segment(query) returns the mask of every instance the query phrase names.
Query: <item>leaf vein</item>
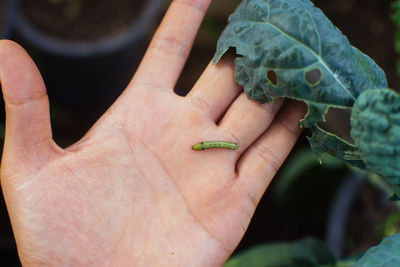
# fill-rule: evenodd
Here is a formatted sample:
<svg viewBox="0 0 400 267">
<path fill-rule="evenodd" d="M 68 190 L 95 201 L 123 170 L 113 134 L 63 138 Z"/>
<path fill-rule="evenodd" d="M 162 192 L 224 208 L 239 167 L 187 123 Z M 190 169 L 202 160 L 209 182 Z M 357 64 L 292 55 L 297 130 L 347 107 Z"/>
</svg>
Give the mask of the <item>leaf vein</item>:
<svg viewBox="0 0 400 267">
<path fill-rule="evenodd" d="M 314 50 L 301 42 L 301 41 L 290 35 L 278 27 L 267 21 L 262 22 L 258 22 L 250 21 L 250 23 L 259 24 L 261 24 L 266 23 L 267 25 L 281 33 L 284 36 L 299 44 L 299 45 L 303 47 L 307 50 L 317 58 L 319 63 L 324 67 L 325 67 L 328 72 L 341 86 L 348 95 L 350 95 L 353 100 L 357 99 L 356 98 L 347 88 L 341 80 L 336 77 L 330 68 L 325 62 L 322 57 L 317 54 Z"/>
</svg>

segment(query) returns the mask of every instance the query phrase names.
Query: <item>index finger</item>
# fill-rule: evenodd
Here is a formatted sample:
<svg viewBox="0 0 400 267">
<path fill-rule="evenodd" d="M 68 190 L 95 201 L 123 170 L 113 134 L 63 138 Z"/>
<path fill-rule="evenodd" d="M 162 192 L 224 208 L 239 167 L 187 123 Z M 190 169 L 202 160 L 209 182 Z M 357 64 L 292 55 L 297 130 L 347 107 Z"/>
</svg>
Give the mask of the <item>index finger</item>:
<svg viewBox="0 0 400 267">
<path fill-rule="evenodd" d="M 203 18 L 211 0 L 173 0 L 161 24 L 155 34 L 142 61 L 138 70 L 134 77 L 132 82 L 141 84 L 150 85 L 157 88 L 163 88 L 172 91 L 181 72 L 189 54 L 194 40 Z"/>
</svg>

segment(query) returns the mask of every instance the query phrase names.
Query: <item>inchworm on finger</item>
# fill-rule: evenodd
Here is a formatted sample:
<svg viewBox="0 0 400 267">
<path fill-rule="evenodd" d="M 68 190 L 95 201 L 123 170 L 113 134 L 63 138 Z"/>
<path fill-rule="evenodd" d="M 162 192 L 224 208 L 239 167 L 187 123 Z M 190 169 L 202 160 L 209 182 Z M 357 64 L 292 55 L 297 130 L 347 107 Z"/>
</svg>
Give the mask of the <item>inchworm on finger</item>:
<svg viewBox="0 0 400 267">
<path fill-rule="evenodd" d="M 225 148 L 234 150 L 238 149 L 239 145 L 237 143 L 221 141 L 208 141 L 204 142 L 201 142 L 192 146 L 192 149 L 197 151 L 214 148 Z"/>
</svg>

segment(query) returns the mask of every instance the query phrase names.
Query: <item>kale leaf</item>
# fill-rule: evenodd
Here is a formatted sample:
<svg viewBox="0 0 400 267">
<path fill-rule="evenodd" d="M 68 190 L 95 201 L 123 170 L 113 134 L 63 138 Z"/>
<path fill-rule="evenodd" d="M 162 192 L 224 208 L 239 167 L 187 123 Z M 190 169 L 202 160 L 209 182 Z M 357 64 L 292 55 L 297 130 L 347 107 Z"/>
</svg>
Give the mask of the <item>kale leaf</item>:
<svg viewBox="0 0 400 267">
<path fill-rule="evenodd" d="M 399 252 L 400 244 L 400 234 L 396 234 L 386 238 L 377 246 L 370 248 L 362 257 L 362 258 L 355 263 L 354 267 L 385 267 L 400 266 L 400 256 Z"/>
<path fill-rule="evenodd" d="M 236 49 L 236 53 L 241 56 L 235 59 L 235 79 L 243 87 L 249 98 L 262 103 L 269 102 L 278 97 L 286 97 L 305 101 L 309 108 L 308 114 L 302 122 L 303 126 L 310 127 L 323 120 L 328 107 L 351 108 L 359 94 L 368 89 L 387 87 L 385 74 L 370 58 L 351 45 L 347 39 L 329 20 L 325 15 L 308 0 L 244 0 L 229 18 L 229 22 L 219 39 L 213 63 L 217 63 L 222 56 L 231 47 Z"/>
<path fill-rule="evenodd" d="M 261 103 L 269 102 L 278 97 L 285 97 L 304 101 L 308 107 L 308 112 L 306 116 L 300 123 L 302 127 L 311 129 L 313 135 L 309 139 L 313 151 L 318 155 L 328 153 L 356 167 L 378 171 L 375 167 L 365 161 L 365 157 L 359 146 L 363 142 L 355 139 L 355 144 L 349 143 L 335 135 L 327 132 L 320 128 L 318 123 L 325 120 L 325 115 L 329 108 L 352 109 L 362 92 L 375 90 L 380 91 L 387 86 L 386 78 L 382 69 L 370 58 L 351 45 L 346 37 L 329 20 L 320 9 L 316 8 L 310 0 L 243 0 L 233 14 L 229 17 L 228 24 L 219 39 L 213 62 L 216 64 L 229 48 L 235 48 L 238 56 L 235 60 L 235 79 L 244 89 L 248 97 Z M 370 134 L 365 133 L 363 137 L 353 134 L 353 139 L 362 138 Z M 377 172 L 377 173 L 394 180 L 387 173 Z M 400 185 L 400 176 L 396 176 L 398 181 Z M 388 142 L 388 146 L 396 144 Z"/>
<path fill-rule="evenodd" d="M 400 197 L 400 95 L 393 91 L 388 89 L 382 89 L 380 90 L 367 90 L 359 96 L 352 110 L 351 119 L 351 136 L 355 143 L 360 153 L 360 157 L 365 164 L 366 168 L 384 177 L 389 184 L 391 184 L 395 193 Z"/>
</svg>

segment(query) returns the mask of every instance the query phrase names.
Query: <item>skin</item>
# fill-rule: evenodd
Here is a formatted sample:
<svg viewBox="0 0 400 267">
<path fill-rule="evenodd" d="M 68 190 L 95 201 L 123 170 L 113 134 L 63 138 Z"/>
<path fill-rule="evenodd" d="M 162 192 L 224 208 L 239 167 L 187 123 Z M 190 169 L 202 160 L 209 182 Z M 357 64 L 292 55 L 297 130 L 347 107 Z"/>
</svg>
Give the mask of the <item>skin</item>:
<svg viewBox="0 0 400 267">
<path fill-rule="evenodd" d="M 188 55 L 198 28 L 209 4 L 210 0 L 174 0 L 152 41 L 139 68 L 126 90 L 112 106 L 93 126 L 82 139 L 70 147 L 62 150 L 52 139 L 48 100 L 41 76 L 32 60 L 20 46 L 10 41 L 0 40 L 0 75 L 6 110 L 6 134 L 1 170 L 1 182 L 21 261 L 24 266 L 221 266 L 231 254 L 243 236 L 259 201 L 276 172 L 292 148 L 301 131 L 296 124 L 305 114 L 305 106 L 295 102 L 287 102 L 281 110 L 282 101 L 261 105 L 247 99 L 242 90 L 233 80 L 233 66 L 230 60 L 225 59 L 217 65 L 209 65 L 186 98 L 173 94 L 173 89 Z M 200 153 L 190 148 L 201 140 L 232 140 L 240 145 L 239 150 L 211 149 Z"/>
</svg>

